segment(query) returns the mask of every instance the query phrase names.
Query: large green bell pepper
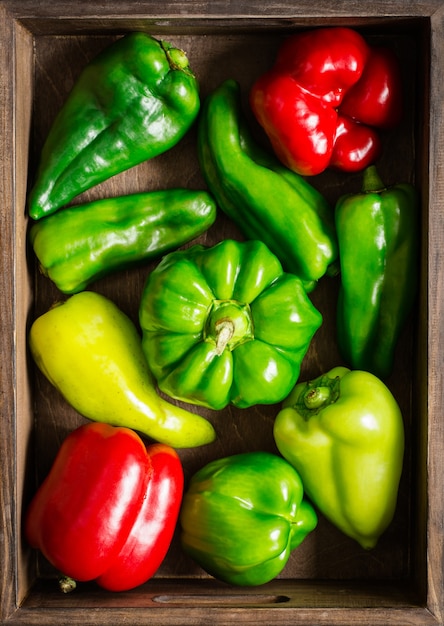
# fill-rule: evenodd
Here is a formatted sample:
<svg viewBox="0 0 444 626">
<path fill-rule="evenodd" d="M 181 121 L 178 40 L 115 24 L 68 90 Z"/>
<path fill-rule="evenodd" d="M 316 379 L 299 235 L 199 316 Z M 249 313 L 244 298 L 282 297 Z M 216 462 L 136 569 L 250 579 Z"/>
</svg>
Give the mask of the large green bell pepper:
<svg viewBox="0 0 444 626">
<path fill-rule="evenodd" d="M 262 242 L 225 240 L 210 248 L 197 245 L 189 249 L 168 253 L 148 277 L 141 297 L 139 317 L 143 336 L 143 347 L 150 368 L 162 391 L 174 398 L 220 410 L 230 403 L 242 408 L 257 404 L 272 404 L 286 397 L 298 378 L 301 364 L 314 334 L 322 322 L 322 316 L 309 299 L 300 280 L 296 276 L 284 272 L 279 261 Z"/>
<path fill-rule="evenodd" d="M 161 255 L 193 239 L 213 225 L 216 215 L 216 206 L 212 196 L 206 192 L 179 188 L 135 194 L 121 197 L 103 199 L 73 207 L 69 207 L 34 223 L 30 231 L 30 240 L 43 273 L 50 278 L 63 293 L 71 294 L 83 290 L 89 283 L 114 271 L 121 270 Z"/>
<path fill-rule="evenodd" d="M 404 451 L 404 429 L 402 416 L 397 402 L 385 384 L 370 373 L 341 367 L 337 367 L 308 383 L 298 383 L 285 402 L 274 423 L 274 437 L 279 451 L 299 472 L 307 495 L 324 515 L 343 532 L 367 549 L 374 547 L 380 537 L 392 520 L 396 505 Z"/>
<path fill-rule="evenodd" d="M 274 578 L 283 570 L 292 552 L 317 525 L 317 516 L 312 506 L 303 497 L 303 485 L 298 474 L 291 465 L 279 456 L 266 452 L 260 451 L 243 453 L 210 462 L 193 476 L 183 500 L 180 518 L 182 528 L 181 541 L 184 550 L 204 569 L 213 576 L 231 584 L 250 586 L 263 584 Z"/>
<path fill-rule="evenodd" d="M 86 66 L 52 125 L 42 151 L 37 177 L 29 199 L 29 213 L 32 218 L 38 219 L 56 210 L 87 189 L 118 173 L 168 150 L 182 138 L 196 118 L 200 105 L 197 81 L 190 69 L 185 53 L 164 41 L 160 41 L 142 32 L 127 34 L 108 47 Z"/>
<path fill-rule="evenodd" d="M 239 84 L 233 80 L 227 80 L 205 99 L 199 120 L 198 149 L 200 165 L 206 181 L 219 206 L 237 225 L 246 238 L 262 240 L 280 260 L 285 270 L 299 276 L 308 290 L 312 289 L 334 261 L 338 255 L 333 213 L 326 199 L 302 177 L 287 169 L 271 154 L 261 148 L 253 139 L 241 111 L 240 90 Z"/>
<path fill-rule="evenodd" d="M 346 195 L 339 199 L 336 206 L 336 225 L 340 251 L 341 282 L 338 303 L 337 321 L 339 346 L 346 363 L 354 369 L 362 369 L 370 371 L 379 377 L 385 378 L 392 372 L 395 350 L 401 330 L 411 310 L 417 290 L 417 272 L 418 222 L 417 195 L 413 186 L 405 183 L 385 188 L 374 165 L 364 171 L 363 193 Z"/>
</svg>

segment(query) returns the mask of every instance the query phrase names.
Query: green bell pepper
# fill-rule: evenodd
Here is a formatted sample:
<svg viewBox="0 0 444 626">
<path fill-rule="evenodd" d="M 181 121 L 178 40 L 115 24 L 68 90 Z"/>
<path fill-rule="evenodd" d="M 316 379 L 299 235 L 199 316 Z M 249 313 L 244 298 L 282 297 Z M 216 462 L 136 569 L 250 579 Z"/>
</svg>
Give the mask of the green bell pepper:
<svg viewBox="0 0 444 626">
<path fill-rule="evenodd" d="M 52 125 L 42 151 L 37 177 L 29 198 L 29 215 L 36 220 L 53 212 L 82 192 L 116 174 L 164 152 L 176 144 L 188 130 L 197 116 L 200 106 L 197 80 L 190 69 L 185 53 L 164 41 L 159 41 L 142 32 L 125 35 L 107 48 L 86 66 Z"/>
<path fill-rule="evenodd" d="M 231 403 L 242 408 L 258 404 L 272 404 L 286 397 L 298 378 L 301 364 L 314 334 L 321 324 L 322 316 L 309 299 L 300 280 L 296 276 L 284 272 L 279 261 L 262 242 L 225 240 L 210 248 L 196 245 L 188 249 L 169 253 L 149 275 L 145 284 L 140 303 L 139 318 L 143 335 L 142 344 L 150 368 L 161 390 L 174 398 L 219 410 Z"/>
<path fill-rule="evenodd" d="M 30 231 L 30 240 L 43 273 L 53 281 L 60 291 L 69 294 L 81 291 L 91 282 L 114 271 L 121 270 L 159 256 L 193 239 L 209 228 L 216 219 L 216 206 L 212 197 L 206 192 L 178 188 L 104 199 L 74 207 L 69 207 L 34 223 Z"/>
<path fill-rule="evenodd" d="M 341 367 L 337 367 L 312 381 L 297 384 L 284 403 L 276 418 L 274 426 L 274 438 L 279 451 L 299 472 L 307 495 L 324 516 L 344 533 L 355 540 L 365 549 L 373 548 L 392 520 L 395 510 L 404 454 L 404 429 L 402 416 L 397 402 L 385 384 L 370 373 Z"/>
<path fill-rule="evenodd" d="M 180 517 L 182 547 L 203 569 L 213 576 L 228 583 L 246 586 L 261 585 L 276 577 L 284 568 L 293 550 L 298 547 L 317 524 L 317 516 L 311 504 L 303 498 L 303 485 L 298 474 L 290 464 L 280 457 L 271 453 L 258 451 L 242 453 L 213 461 L 198 471 L 192 478 L 183 499 Z"/>
<path fill-rule="evenodd" d="M 338 301 L 337 325 L 339 346 L 346 363 L 354 369 L 366 369 L 382 379 L 392 373 L 395 351 L 400 333 L 411 310 L 417 290 L 418 202 L 416 191 L 411 184 L 399 184 L 390 188 L 385 188 L 377 173 L 375 166 L 371 166 L 364 172 L 363 189 L 360 194 L 347 194 L 338 200 L 335 215 L 340 254 L 341 282 Z"/>
<path fill-rule="evenodd" d="M 333 212 L 324 197 L 303 178 L 287 169 L 271 154 L 262 149 L 252 138 L 241 111 L 239 84 L 233 80 L 227 80 L 205 99 L 200 116 L 198 139 L 198 154 L 201 168 L 208 186 L 215 197 L 219 206 L 236 224 L 246 238 L 262 240 L 280 260 L 285 270 L 300 277 L 308 290 L 312 290 L 336 258 L 338 253 Z"/>
</svg>

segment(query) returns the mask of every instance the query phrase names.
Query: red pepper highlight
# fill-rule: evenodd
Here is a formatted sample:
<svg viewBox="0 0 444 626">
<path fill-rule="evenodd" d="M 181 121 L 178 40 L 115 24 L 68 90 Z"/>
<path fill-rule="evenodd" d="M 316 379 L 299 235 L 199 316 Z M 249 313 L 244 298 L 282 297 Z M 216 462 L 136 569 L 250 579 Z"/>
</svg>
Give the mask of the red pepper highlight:
<svg viewBox="0 0 444 626">
<path fill-rule="evenodd" d="M 333 27 L 309 31 L 289 37 L 280 48 L 274 66 L 254 83 L 250 92 L 250 104 L 254 114 L 268 136 L 276 154 L 285 165 L 299 174 L 308 176 L 318 174 L 328 167 L 350 172 L 359 171 L 371 164 L 380 156 L 382 145 L 378 131 L 392 128 L 399 123 L 402 115 L 402 86 L 400 70 L 396 57 L 390 49 L 369 46 L 364 38 L 351 28 Z"/>
<path fill-rule="evenodd" d="M 183 469 L 176 451 L 165 444 L 145 445 L 139 436 L 131 429 L 93 422 L 80 427 L 71 433 L 62 444 L 49 473 L 37 491 L 28 508 L 25 520 L 25 537 L 31 546 L 40 550 L 50 563 L 62 573 L 78 581 L 96 580 L 103 588 L 118 591 L 132 588 L 143 583 L 153 575 L 163 561 L 172 539 L 178 516 L 183 492 Z"/>
</svg>

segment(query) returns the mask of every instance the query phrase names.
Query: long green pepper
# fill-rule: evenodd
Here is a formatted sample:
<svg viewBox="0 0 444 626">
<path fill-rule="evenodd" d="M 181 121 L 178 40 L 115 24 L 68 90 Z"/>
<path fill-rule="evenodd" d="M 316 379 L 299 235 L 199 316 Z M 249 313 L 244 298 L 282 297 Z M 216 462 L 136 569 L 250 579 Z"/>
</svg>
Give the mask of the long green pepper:
<svg viewBox="0 0 444 626">
<path fill-rule="evenodd" d="M 251 137 L 241 113 L 239 84 L 233 80 L 227 80 L 206 98 L 202 107 L 199 125 L 198 142 L 199 161 L 207 184 L 221 209 L 233 220 L 247 238 L 262 240 L 280 260 L 285 270 L 299 277 L 309 291 L 337 258 L 337 245 L 334 227 L 333 213 L 324 197 L 301 177 L 283 167 L 272 155 L 261 149 Z"/>
<path fill-rule="evenodd" d="M 190 68 L 185 53 L 167 42 L 158 40 L 144 33 L 131 33 L 112 44 L 86 66 L 52 125 L 42 151 L 35 183 L 29 198 L 29 215 L 36 220 L 55 211 L 82 192 L 127 169 L 164 152 L 174 146 L 186 133 L 196 118 L 200 108 L 198 83 Z"/>
<path fill-rule="evenodd" d="M 162 255 L 192 240 L 210 227 L 216 219 L 216 205 L 211 195 L 205 191 L 177 188 L 104 199 L 67 208 L 34 223 L 30 231 L 30 241 L 40 264 L 41 272 L 51 279 L 62 293 L 73 294 L 82 290 L 93 281 L 113 272 L 125 269 Z"/>
<path fill-rule="evenodd" d="M 351 368 L 367 370 L 379 377 L 386 378 L 392 371 L 396 345 L 402 328 L 411 310 L 417 290 L 418 202 L 416 190 L 411 184 L 402 183 L 386 189 L 374 166 L 370 166 L 364 173 L 362 193 L 346 195 L 339 199 L 336 206 L 336 224 L 340 253 L 341 281 L 338 302 L 338 341 L 343 356 Z"/>
</svg>

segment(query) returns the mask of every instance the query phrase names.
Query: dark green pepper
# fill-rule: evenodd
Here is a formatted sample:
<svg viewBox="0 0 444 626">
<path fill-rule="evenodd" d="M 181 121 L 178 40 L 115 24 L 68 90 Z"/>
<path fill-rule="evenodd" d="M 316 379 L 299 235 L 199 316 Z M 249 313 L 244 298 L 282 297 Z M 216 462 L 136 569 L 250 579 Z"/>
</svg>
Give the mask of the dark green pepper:
<svg viewBox="0 0 444 626">
<path fill-rule="evenodd" d="M 280 574 L 287 562 L 292 551 L 300 545 L 317 524 L 317 516 L 312 506 L 303 497 L 303 485 L 298 473 L 287 461 L 271 453 L 258 451 L 243 453 L 210 462 L 192 477 L 188 490 L 184 495 L 180 517 L 182 529 L 181 542 L 184 549 L 200 566 L 213 576 L 231 584 L 248 586 L 264 584 Z"/>
<path fill-rule="evenodd" d="M 394 354 L 399 335 L 413 304 L 417 289 L 418 199 L 414 186 L 406 183 L 386 188 L 378 176 L 375 166 L 370 166 L 364 173 L 362 193 L 346 195 L 339 199 L 336 206 L 336 224 L 340 253 L 341 283 L 338 301 L 338 341 L 343 357 L 351 368 L 367 370 L 379 377 L 387 377 L 393 369 Z"/>
<path fill-rule="evenodd" d="M 43 273 L 50 278 L 63 293 L 71 294 L 83 290 L 89 283 L 114 271 L 120 270 L 161 255 L 195 238 L 211 226 L 216 218 L 216 206 L 212 197 L 205 191 L 196 191 L 181 188 L 161 191 L 156 191 L 100 200 L 75 207 L 68 207 L 35 223 L 30 230 L 30 240 Z"/>
<path fill-rule="evenodd" d="M 313 336 L 322 323 L 322 317 L 309 298 L 297 276 L 284 272 L 280 263 L 263 242 L 225 240 L 210 248 L 196 245 L 188 249 L 169 253 L 148 276 L 141 298 L 139 318 L 143 336 L 143 348 L 150 368 L 161 390 L 174 398 L 219 410 L 231 403 L 242 408 L 258 404 L 271 404 L 282 401 L 288 394 L 298 378 L 302 361 Z"/>
<path fill-rule="evenodd" d="M 198 146 L 199 161 L 207 184 L 221 209 L 233 220 L 247 238 L 263 240 L 281 262 L 285 270 L 298 276 L 310 290 L 338 257 L 333 212 L 324 197 L 303 178 L 287 169 L 271 154 L 262 149 L 252 138 L 241 112 L 239 84 L 233 80 L 227 80 L 207 97 L 203 105 L 199 123 Z"/>
<path fill-rule="evenodd" d="M 82 192 L 118 173 L 168 150 L 182 138 L 196 118 L 200 107 L 197 81 L 190 69 L 185 53 L 164 41 L 159 41 L 144 33 L 131 33 L 112 44 L 85 67 L 52 126 L 42 151 L 36 182 L 29 197 L 29 214 L 35 220 L 53 212 Z"/>
</svg>

